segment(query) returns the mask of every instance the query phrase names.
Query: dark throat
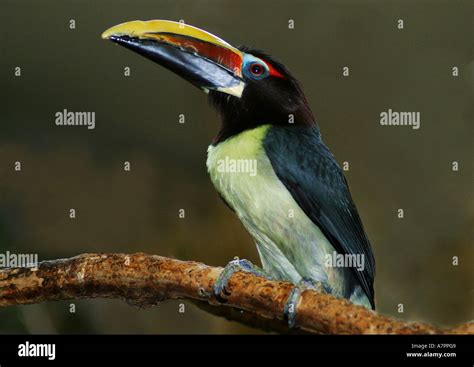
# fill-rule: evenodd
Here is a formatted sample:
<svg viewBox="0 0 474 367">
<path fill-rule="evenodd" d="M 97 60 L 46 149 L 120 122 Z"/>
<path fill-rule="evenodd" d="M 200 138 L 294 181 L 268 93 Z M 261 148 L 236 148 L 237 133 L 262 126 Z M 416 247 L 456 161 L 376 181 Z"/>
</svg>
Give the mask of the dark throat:
<svg viewBox="0 0 474 367">
<path fill-rule="evenodd" d="M 213 92 L 217 94 L 210 96 L 211 102 L 220 114 L 222 122 L 220 129 L 216 137 L 212 140 L 212 145 L 216 145 L 247 130 L 253 129 L 262 125 L 285 126 L 291 127 L 294 126 L 317 126 L 312 112 L 306 103 L 302 103 L 291 110 L 283 111 L 277 106 L 242 106 L 238 98 L 232 96 L 222 95 L 222 93 Z"/>
</svg>

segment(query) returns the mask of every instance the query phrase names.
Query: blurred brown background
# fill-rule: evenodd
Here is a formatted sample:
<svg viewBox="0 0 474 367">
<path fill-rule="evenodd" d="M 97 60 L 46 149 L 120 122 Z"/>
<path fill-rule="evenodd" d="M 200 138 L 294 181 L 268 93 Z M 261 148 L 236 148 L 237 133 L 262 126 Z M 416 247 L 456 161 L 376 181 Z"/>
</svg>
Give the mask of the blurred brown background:
<svg viewBox="0 0 474 367">
<path fill-rule="evenodd" d="M 286 64 L 301 81 L 321 127 L 324 139 L 340 162 L 350 161 L 350 171 L 345 173 L 375 252 L 377 262 L 376 297 L 378 311 L 405 319 L 448 325 L 473 319 L 473 229 L 474 217 L 472 156 L 473 152 L 473 1 L 299 1 L 170 1 L 91 1 L 32 1 L 1 0 L 0 25 L 2 39 L 0 45 L 0 252 L 39 253 L 40 260 L 71 256 L 85 252 L 147 252 L 224 266 L 235 255 L 259 263 L 253 241 L 213 189 L 205 168 L 206 147 L 218 130 L 217 114 L 208 106 L 205 95 L 166 70 L 126 50 L 99 39 L 103 29 L 128 20 L 171 19 L 204 28 L 235 45 L 244 44 L 264 49 Z M 86 300 L 76 302 L 76 314 L 69 313 L 70 301 L 0 309 L 0 332 L 69 333 L 239 333 L 256 331 L 212 316 L 188 304 L 184 314 L 178 313 L 178 302 L 171 301 L 143 311 L 114 300 Z M 71 111 L 96 111 L 96 129 L 56 126 L 54 114 L 66 108 Z M 380 111 L 421 111 L 421 128 L 379 126 Z M 131 161 L 131 172 L 123 172 L 123 161 Z M 76 208 L 78 217 L 71 221 L 68 209 Z M 22 162 L 22 172 L 14 172 L 14 161 Z M 397 19 L 404 19 L 405 30 L 397 30 Z M 350 77 L 342 77 L 343 66 L 350 66 Z M 397 219 L 397 208 L 404 208 L 405 219 Z M 131 67 L 131 77 L 123 77 L 123 67 Z M 178 219 L 178 209 L 186 209 L 186 219 Z M 14 67 L 21 66 L 22 77 L 14 77 Z M 459 66 L 459 77 L 452 77 L 452 66 Z M 459 172 L 452 172 L 452 161 L 459 161 Z M 185 114 L 186 124 L 178 124 L 178 114 Z M 295 20 L 295 30 L 288 29 L 288 19 Z M 459 266 L 452 266 L 452 256 L 459 256 Z M 397 304 L 404 304 L 404 314 L 397 313 Z M 76 21 L 76 30 L 69 29 L 70 18 Z"/>
</svg>

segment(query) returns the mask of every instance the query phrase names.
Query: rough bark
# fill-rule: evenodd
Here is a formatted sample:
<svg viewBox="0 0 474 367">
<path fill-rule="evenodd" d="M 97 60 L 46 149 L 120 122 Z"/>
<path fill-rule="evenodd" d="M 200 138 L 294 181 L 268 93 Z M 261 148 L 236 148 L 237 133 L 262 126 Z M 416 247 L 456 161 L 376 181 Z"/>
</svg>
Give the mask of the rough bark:
<svg viewBox="0 0 474 367">
<path fill-rule="evenodd" d="M 212 286 L 223 269 L 191 261 L 183 261 L 152 255 L 138 254 L 83 254 L 72 258 L 44 261 L 34 268 L 8 268 L 0 270 L 0 306 L 7 306 L 38 303 L 49 301 L 89 298 L 117 298 L 138 306 L 150 306 L 167 299 L 184 298 L 208 303 L 213 306 L 200 306 L 214 313 L 262 329 L 283 332 L 296 332 L 288 329 L 283 320 L 283 309 L 293 285 L 286 282 L 272 281 L 243 272 L 235 273 L 230 280 L 228 288 L 230 294 L 225 304 L 219 304 L 212 295 Z M 314 333 L 335 334 L 474 334 L 474 322 L 469 322 L 454 328 L 444 329 L 418 322 L 405 322 L 381 315 L 344 300 L 310 290 L 305 290 L 302 295 L 296 309 L 297 313 L 297 324 L 301 331 Z"/>
</svg>

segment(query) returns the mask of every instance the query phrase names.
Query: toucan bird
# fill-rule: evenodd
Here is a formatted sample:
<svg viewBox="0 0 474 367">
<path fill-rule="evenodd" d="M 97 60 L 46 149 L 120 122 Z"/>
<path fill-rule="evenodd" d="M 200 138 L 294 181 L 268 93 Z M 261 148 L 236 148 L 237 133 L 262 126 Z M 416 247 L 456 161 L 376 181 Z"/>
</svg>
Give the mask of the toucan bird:
<svg viewBox="0 0 474 367">
<path fill-rule="evenodd" d="M 286 280 L 300 286 L 309 284 L 321 290 L 370 308 L 375 309 L 373 284 L 375 273 L 375 262 L 371 247 L 342 171 L 331 152 L 322 140 L 319 128 L 300 85 L 285 66 L 264 52 L 246 47 L 235 47 L 210 33 L 186 24 L 163 20 L 133 21 L 117 25 L 105 31 L 102 37 L 142 55 L 176 73 L 208 94 L 209 100 L 221 115 L 222 123 L 220 130 L 208 149 L 207 167 L 213 184 L 226 204 L 232 209 L 255 240 L 263 270 L 257 268 L 246 260 L 229 263 L 216 285 L 216 296 L 224 297 L 226 280 L 236 270 L 254 271 L 273 279 Z"/>
</svg>

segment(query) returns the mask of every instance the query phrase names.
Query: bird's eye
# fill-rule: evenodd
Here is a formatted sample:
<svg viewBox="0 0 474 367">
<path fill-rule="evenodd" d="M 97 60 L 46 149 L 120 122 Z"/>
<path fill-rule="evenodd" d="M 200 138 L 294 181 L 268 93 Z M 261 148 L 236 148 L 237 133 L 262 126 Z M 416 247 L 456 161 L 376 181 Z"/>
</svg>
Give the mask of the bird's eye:
<svg viewBox="0 0 474 367">
<path fill-rule="evenodd" d="M 265 62 L 249 54 L 245 54 L 243 62 L 243 72 L 245 76 L 250 79 L 256 80 L 260 80 L 269 76 L 269 68 Z"/>
<path fill-rule="evenodd" d="M 258 77 L 259 76 L 263 75 L 265 71 L 264 67 L 260 64 L 258 63 L 255 63 L 251 64 L 249 69 L 252 74 L 253 75 Z"/>
</svg>

